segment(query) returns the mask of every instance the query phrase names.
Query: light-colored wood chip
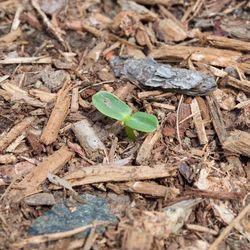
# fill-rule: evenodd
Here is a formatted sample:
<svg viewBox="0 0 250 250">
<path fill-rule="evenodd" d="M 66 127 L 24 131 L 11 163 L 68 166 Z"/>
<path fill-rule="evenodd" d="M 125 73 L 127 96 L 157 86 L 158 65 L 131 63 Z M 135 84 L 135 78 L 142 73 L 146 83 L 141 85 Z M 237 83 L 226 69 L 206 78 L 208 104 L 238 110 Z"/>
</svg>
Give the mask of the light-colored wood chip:
<svg viewBox="0 0 250 250">
<path fill-rule="evenodd" d="M 66 146 L 62 146 L 58 151 L 56 151 L 42 162 L 36 167 L 32 169 L 18 185 L 18 186 L 23 189 L 14 189 L 10 191 L 9 195 L 11 200 L 14 201 L 18 202 L 19 201 L 26 196 L 30 195 L 37 192 L 40 185 L 46 180 L 49 173 L 55 174 L 56 173 L 72 158 L 73 154 Z"/>
<path fill-rule="evenodd" d="M 80 121 L 75 123 L 72 125 L 72 129 L 79 142 L 82 147 L 86 152 L 86 153 L 90 155 L 98 151 L 99 150 L 104 151 L 106 150 L 105 146 L 94 129 L 90 122 L 86 119 Z"/>
<path fill-rule="evenodd" d="M 164 92 L 159 90 L 155 90 L 153 91 L 143 91 L 138 93 L 138 98 L 141 99 L 149 97 L 157 96 L 162 94 Z"/>
<path fill-rule="evenodd" d="M 148 134 L 148 135 L 142 144 L 139 150 L 136 158 L 136 162 L 140 164 L 144 164 L 145 163 L 150 159 L 151 155 L 151 153 L 155 144 L 159 139 L 161 135 L 161 131 L 159 130 L 154 133 L 152 133 Z"/>
<path fill-rule="evenodd" d="M 72 186 L 77 186 L 96 183 L 107 182 L 113 181 L 114 182 L 127 181 L 144 180 L 149 179 L 162 178 L 167 177 L 173 175 L 176 168 L 171 166 L 167 164 L 163 164 L 161 165 L 155 165 L 154 167 L 144 166 L 127 166 L 121 167 L 112 165 L 102 166 L 97 166 L 85 167 L 85 168 L 66 175 L 64 179 L 68 180 Z"/>
<path fill-rule="evenodd" d="M 11 27 L 11 31 L 13 31 L 17 30 L 21 22 L 20 17 L 20 16 L 24 9 L 25 1 L 24 2 L 17 5 L 16 13 L 15 14 Z"/>
<path fill-rule="evenodd" d="M 17 29 L 12 31 L 5 35 L 0 38 L 0 43 L 4 43 L 9 44 L 16 40 L 19 36 L 20 37 L 22 33 L 20 28 Z"/>
<path fill-rule="evenodd" d="M 16 125 L 8 132 L 6 136 L 3 137 L 0 141 L 0 152 L 1 152 L 5 149 L 19 136 L 28 128 L 35 119 L 35 117 L 28 117 L 24 119 L 22 121 Z"/>
<path fill-rule="evenodd" d="M 191 106 L 191 110 L 193 115 L 193 119 L 196 129 L 200 143 L 201 144 L 203 145 L 208 143 L 208 139 L 207 138 L 205 129 L 204 122 L 202 119 L 200 109 L 197 100 L 194 98 L 192 101 Z"/>
<path fill-rule="evenodd" d="M 72 93 L 71 104 L 71 112 L 77 112 L 79 108 L 79 101 L 78 103 L 79 97 L 79 87 L 76 87 L 72 89 Z"/>
<path fill-rule="evenodd" d="M 241 52 L 230 50 L 212 48 L 184 46 L 178 45 L 173 46 L 169 45 L 165 45 L 157 49 L 155 49 L 148 55 L 151 57 L 156 59 L 171 58 L 175 58 L 181 60 L 185 60 L 189 58 L 194 61 L 196 61 L 215 66 L 224 67 L 228 67 L 228 65 L 232 66 L 237 67 L 243 71 L 243 72 L 250 73 L 250 62 L 239 62 L 243 55 Z"/>
<path fill-rule="evenodd" d="M 11 154 L 3 154 L 5 155 L 0 155 L 0 164 L 11 164 L 16 162 L 17 160 L 15 155 Z"/>
<path fill-rule="evenodd" d="M 3 89 L 7 92 L 7 93 L 9 97 L 10 95 L 11 101 L 16 102 L 25 102 L 25 103 L 35 107 L 45 107 L 46 105 L 46 103 L 44 103 L 30 96 L 28 92 L 13 84 L 7 81 L 5 82 L 0 84 Z"/>
<path fill-rule="evenodd" d="M 221 144 L 223 144 L 223 143 L 227 137 L 227 132 L 225 128 L 225 124 L 223 118 L 219 105 L 216 100 L 212 93 L 211 95 L 206 97 L 210 112 L 212 120 L 213 125 L 217 135 Z"/>
<path fill-rule="evenodd" d="M 209 36 L 205 37 L 208 42 L 212 45 L 216 47 L 231 49 L 235 50 L 244 51 L 250 51 L 250 43 L 248 42 L 243 41 L 236 39 L 228 38 L 223 36 L 207 35 Z"/>
<path fill-rule="evenodd" d="M 70 101 L 71 99 L 69 95 L 69 90 L 70 92 L 71 87 L 69 83 L 69 80 L 66 80 L 63 87 L 62 88 L 58 93 L 56 102 L 54 107 L 52 111 L 47 124 L 44 128 L 41 136 L 41 140 L 44 144 L 48 145 L 52 143 L 56 140 L 61 127 L 66 117 L 69 110 L 70 105 Z"/>
<path fill-rule="evenodd" d="M 50 103 L 56 101 L 57 95 L 56 93 L 52 93 L 48 92 L 38 89 L 30 89 L 29 92 L 29 94 L 39 99 L 43 102 L 46 103 Z"/>
<path fill-rule="evenodd" d="M 128 182 L 121 186 L 127 191 L 142 194 L 148 195 L 154 197 L 160 197 L 175 198 L 180 192 L 177 188 L 165 187 L 167 186 L 160 185 L 154 182 L 146 182 L 139 181 L 135 182 L 132 182 L 134 183 Z"/>
<path fill-rule="evenodd" d="M 153 235 L 144 231 L 145 230 L 140 230 L 137 228 L 130 227 L 126 232 L 123 242 L 123 244 L 122 249 L 127 250 L 133 249 L 140 250 L 150 250 L 152 246 L 153 242 Z"/>
<path fill-rule="evenodd" d="M 168 104 L 163 103 L 153 102 L 152 105 L 153 107 L 160 108 L 173 111 L 176 109 L 175 106 Z"/>
<path fill-rule="evenodd" d="M 52 58 L 50 57 L 17 57 L 13 58 L 9 57 L 11 58 L 6 58 L 2 60 L 0 60 L 0 64 L 28 64 L 32 63 L 37 64 L 51 64 L 52 62 Z"/>
<path fill-rule="evenodd" d="M 231 135 L 227 137 L 223 143 L 223 148 L 231 152 L 237 153 L 243 155 L 250 157 L 250 133 L 238 130 L 236 130 L 230 134 Z"/>
<path fill-rule="evenodd" d="M 206 227 L 200 225 L 190 224 L 186 224 L 187 229 L 191 230 L 205 233 L 213 235 L 218 235 L 218 232 L 212 229 L 210 229 Z"/>
<path fill-rule="evenodd" d="M 187 38 L 187 34 L 185 30 L 181 27 L 183 26 L 179 26 L 179 24 L 173 20 L 168 18 L 162 20 L 160 20 L 158 26 L 159 31 L 163 37 L 163 38 L 165 42 L 174 41 L 178 42 L 181 41 L 185 40 Z"/>
</svg>

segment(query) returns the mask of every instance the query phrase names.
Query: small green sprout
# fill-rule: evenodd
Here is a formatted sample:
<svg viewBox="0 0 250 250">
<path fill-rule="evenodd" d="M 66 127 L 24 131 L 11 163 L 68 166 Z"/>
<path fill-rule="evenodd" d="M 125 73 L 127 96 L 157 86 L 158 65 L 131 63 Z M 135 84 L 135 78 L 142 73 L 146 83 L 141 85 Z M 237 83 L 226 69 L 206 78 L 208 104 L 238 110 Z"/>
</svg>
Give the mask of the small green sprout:
<svg viewBox="0 0 250 250">
<path fill-rule="evenodd" d="M 159 124 L 157 118 L 153 115 L 143 112 L 136 112 L 132 114 L 131 108 L 125 103 L 119 99 L 114 95 L 108 92 L 104 91 L 100 91 L 95 94 L 92 98 L 93 105 L 103 114 L 107 116 L 122 122 L 124 124 L 126 132 L 129 138 L 134 140 L 135 138 L 134 130 L 145 132 L 152 132 L 156 130 Z"/>
</svg>

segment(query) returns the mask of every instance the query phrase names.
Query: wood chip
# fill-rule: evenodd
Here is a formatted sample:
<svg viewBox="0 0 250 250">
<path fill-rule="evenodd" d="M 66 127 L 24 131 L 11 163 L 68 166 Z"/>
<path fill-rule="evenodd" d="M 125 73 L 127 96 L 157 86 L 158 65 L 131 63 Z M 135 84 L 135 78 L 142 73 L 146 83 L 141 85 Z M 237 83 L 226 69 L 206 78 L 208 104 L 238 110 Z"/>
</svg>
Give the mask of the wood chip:
<svg viewBox="0 0 250 250">
<path fill-rule="evenodd" d="M 30 96 L 28 92 L 13 84 L 9 82 L 5 82 L 1 84 L 1 87 L 6 91 L 8 95 L 11 99 L 11 101 L 16 102 L 25 102 L 25 103 L 35 107 L 45 107 L 46 105 L 46 104 Z"/>
<path fill-rule="evenodd" d="M 185 60 L 190 57 L 191 60 L 205 63 L 210 65 L 224 67 L 228 67 L 228 65 L 238 67 L 243 71 L 250 74 L 250 66 L 248 62 L 243 63 L 237 61 L 240 61 L 243 54 L 239 52 L 231 50 L 220 49 L 200 47 L 183 46 L 177 45 L 174 46 L 166 45 L 152 51 L 149 56 L 156 59 L 167 58 L 175 58 L 181 60 Z"/>
<path fill-rule="evenodd" d="M 75 123 L 72 125 L 72 129 L 80 144 L 87 154 L 91 155 L 99 150 L 104 151 L 106 150 L 105 146 L 98 136 L 96 132 L 93 128 L 93 127 L 87 119 L 85 119 Z"/>
<path fill-rule="evenodd" d="M 138 97 L 139 99 L 143 99 L 149 97 L 157 96 L 162 94 L 164 92 L 159 90 L 155 90 L 153 91 L 143 91 L 138 93 Z"/>
<path fill-rule="evenodd" d="M 202 119 L 201 114 L 197 100 L 194 98 L 192 101 L 191 106 L 191 110 L 193 115 L 193 119 L 196 129 L 200 143 L 201 144 L 203 145 L 208 143 L 208 140 L 206 134 L 204 123 Z"/>
<path fill-rule="evenodd" d="M 224 122 L 223 118 L 219 105 L 213 95 L 214 94 L 209 94 L 211 95 L 206 97 L 208 104 L 210 112 L 212 118 L 212 122 L 215 130 L 219 139 L 220 143 L 223 144 L 223 143 L 227 137 L 227 131 L 226 131 Z"/>
<path fill-rule="evenodd" d="M 144 230 L 142 231 L 137 228 L 132 228 L 134 227 L 127 229 L 127 232 L 124 237 L 122 249 L 126 250 L 130 250 L 134 249 L 139 250 L 150 250 L 153 243 L 153 235 L 144 231 Z"/>
<path fill-rule="evenodd" d="M 160 185 L 154 182 L 148 182 L 136 181 L 138 182 L 130 183 L 132 182 L 126 183 L 121 187 L 125 186 L 126 187 L 125 190 L 131 192 L 148 195 L 154 197 L 160 197 L 175 198 L 180 192 L 177 188 L 165 187 L 167 186 Z"/>
<path fill-rule="evenodd" d="M 52 62 L 52 58 L 50 57 L 17 57 L 13 58 L 6 58 L 2 60 L 0 60 L 0 64 L 28 64 L 32 63 L 37 64 L 51 64 Z"/>
<path fill-rule="evenodd" d="M 210 35 L 204 38 L 212 45 L 216 47 L 231 49 L 235 50 L 244 51 L 250 51 L 250 43 L 248 42 L 243 41 L 235 39 L 233 39 L 221 36 Z"/>
<path fill-rule="evenodd" d="M 39 14 L 41 16 L 44 23 L 47 27 L 48 29 L 54 36 L 63 46 L 66 50 L 70 51 L 68 44 L 65 42 L 61 35 L 59 31 L 59 27 L 55 28 L 46 15 L 42 10 L 40 7 L 38 2 L 36 1 L 38 0 L 31 0 L 31 3 L 34 8 Z"/>
<path fill-rule="evenodd" d="M 28 128 L 35 119 L 34 117 L 27 117 L 21 122 L 16 125 L 8 132 L 6 136 L 3 137 L 0 141 L 0 152 L 1 152 L 6 148 L 19 136 Z"/>
<path fill-rule="evenodd" d="M 156 4 L 167 6 L 170 4 L 171 0 L 136 0 L 134 1 L 140 4 L 151 5 L 158 5 Z"/>
<path fill-rule="evenodd" d="M 22 33 L 20 28 L 17 29 L 12 31 L 5 35 L 0 38 L 0 43 L 4 43 L 9 44 L 16 40 L 19 36 L 20 37 Z"/>
<path fill-rule="evenodd" d="M 30 89 L 29 92 L 29 94 L 41 100 L 42 102 L 49 103 L 56 101 L 57 95 L 58 94 L 48 92 L 38 89 Z"/>
<path fill-rule="evenodd" d="M 160 108 L 173 111 L 176 109 L 175 106 L 169 104 L 161 103 L 154 102 L 153 101 L 152 106 L 156 108 Z"/>
<path fill-rule="evenodd" d="M 150 133 L 146 138 L 141 146 L 139 150 L 136 158 L 136 162 L 139 164 L 144 164 L 150 159 L 152 150 L 155 144 L 159 139 L 161 135 L 161 131 L 159 130 L 154 133 Z"/>
<path fill-rule="evenodd" d="M 247 93 L 250 93 L 250 81 L 246 80 L 239 80 L 233 77 L 229 76 L 228 79 L 227 84 L 238 89 L 243 91 Z"/>
<path fill-rule="evenodd" d="M 206 227 L 200 225 L 190 224 L 186 224 L 187 229 L 191 230 L 205 233 L 213 235 L 218 235 L 218 232 L 212 229 L 210 229 Z"/>
<path fill-rule="evenodd" d="M 125 100 L 129 95 L 130 94 L 134 91 L 135 87 L 136 86 L 132 84 L 128 82 L 128 83 L 125 84 L 121 86 L 115 91 L 114 90 L 114 95 L 115 95 L 121 100 Z"/>
<path fill-rule="evenodd" d="M 12 164 L 16 162 L 17 160 L 15 155 L 11 154 L 3 154 L 5 155 L 0 155 L 0 164 Z"/>
<path fill-rule="evenodd" d="M 79 108 L 79 101 L 78 103 L 79 95 L 79 89 L 80 88 L 76 87 L 72 89 L 72 93 L 71 104 L 71 112 L 77 112 Z"/>
<path fill-rule="evenodd" d="M 176 41 L 176 42 L 185 40 L 187 38 L 187 34 L 185 30 L 181 27 L 183 26 L 179 26 L 178 23 L 171 19 L 167 18 L 166 19 L 160 20 L 158 26 L 159 31 L 163 38 L 166 43 L 170 41 Z"/>
<path fill-rule="evenodd" d="M 76 171 L 65 176 L 64 175 L 64 179 L 68 180 L 72 186 L 77 186 L 95 183 L 107 182 L 111 181 L 116 182 L 125 181 L 142 180 L 158 178 L 163 178 L 173 175 L 176 168 L 171 167 L 167 164 L 163 164 L 161 165 L 156 165 L 152 168 L 148 166 L 126 166 L 122 167 L 116 166 L 97 166 L 85 167 L 84 169 Z"/>
<path fill-rule="evenodd" d="M 70 99 L 69 92 L 71 87 L 69 83 L 69 80 L 66 80 L 63 87 L 62 88 L 58 93 L 57 99 L 54 107 L 52 111 L 49 119 L 47 124 L 44 128 L 41 136 L 41 140 L 44 144 L 48 145 L 51 144 L 56 141 L 58 134 L 63 123 L 65 118 L 66 118 L 70 105 Z"/>
<path fill-rule="evenodd" d="M 48 173 L 54 173 L 54 174 L 60 170 L 71 158 L 73 154 L 66 146 L 62 146 L 59 150 L 55 152 L 42 162 L 36 167 L 32 169 L 30 173 L 26 175 L 24 179 L 17 185 L 22 188 L 21 190 L 17 190 L 13 189 L 9 194 L 9 198 L 13 201 L 17 202 L 19 201 L 26 196 L 30 195 L 37 192 L 39 187 L 47 178 Z"/>
<path fill-rule="evenodd" d="M 16 11 L 11 27 L 11 31 L 13 31 L 17 30 L 21 22 L 20 17 L 20 16 L 24 9 L 25 3 L 25 2 L 21 4 L 18 4 L 17 7 Z"/>
<path fill-rule="evenodd" d="M 222 145 L 224 149 L 228 150 L 228 151 L 236 153 L 250 157 L 250 133 L 238 130 L 236 130 L 229 135 L 225 140 Z"/>
</svg>

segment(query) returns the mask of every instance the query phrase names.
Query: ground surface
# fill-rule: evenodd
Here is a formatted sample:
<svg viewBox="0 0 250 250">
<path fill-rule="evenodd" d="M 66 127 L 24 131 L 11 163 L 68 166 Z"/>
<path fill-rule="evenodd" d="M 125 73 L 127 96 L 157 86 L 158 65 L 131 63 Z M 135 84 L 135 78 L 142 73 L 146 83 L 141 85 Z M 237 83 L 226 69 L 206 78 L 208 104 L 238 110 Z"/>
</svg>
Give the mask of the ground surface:
<svg viewBox="0 0 250 250">
<path fill-rule="evenodd" d="M 103 1 L 95 0 L 78 1 L 55 0 L 26 1 L 8 0 L 0 2 L 0 151 L 0 249 L 7 249 L 170 249 L 250 249 L 249 195 L 250 161 L 250 78 L 250 5 L 248 1 L 223 0 L 219 1 L 207 0 L 188 1 L 178 0 Z M 219 88 L 206 96 L 198 97 L 157 89 L 149 89 L 123 78 L 116 78 L 107 60 L 110 54 L 137 58 L 152 57 L 159 62 L 167 63 L 177 68 L 193 69 L 213 76 Z M 80 194 L 91 194 L 105 200 L 110 211 L 117 219 L 116 223 L 107 226 L 105 233 L 97 234 L 93 224 L 87 239 L 70 236 L 64 233 L 36 239 L 37 245 L 28 245 L 35 240 L 28 232 L 33 221 L 51 208 L 53 204 L 63 200 L 70 200 L 69 211 L 73 213 L 77 208 L 74 202 L 81 202 Z M 161 126 L 156 132 L 149 134 L 138 133 L 135 141 L 128 140 L 121 124 L 100 114 L 91 104 L 91 97 L 100 90 L 106 90 L 114 93 L 135 111 L 146 111 L 157 116 Z M 85 131 L 95 141 L 100 140 L 97 148 L 93 148 L 83 135 Z"/>
</svg>

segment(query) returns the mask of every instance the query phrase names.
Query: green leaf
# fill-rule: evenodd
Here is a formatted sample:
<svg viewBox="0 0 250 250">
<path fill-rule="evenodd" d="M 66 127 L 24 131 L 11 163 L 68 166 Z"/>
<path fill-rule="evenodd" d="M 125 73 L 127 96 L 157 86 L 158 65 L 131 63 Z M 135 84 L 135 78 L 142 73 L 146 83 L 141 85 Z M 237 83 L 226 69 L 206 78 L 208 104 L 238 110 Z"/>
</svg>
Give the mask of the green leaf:
<svg viewBox="0 0 250 250">
<path fill-rule="evenodd" d="M 130 108 L 127 104 L 120 100 L 114 95 L 108 92 L 104 91 L 98 91 L 92 98 L 93 105 L 102 113 L 107 116 L 117 120 L 121 121 L 125 120 L 128 116 L 130 116 L 132 112 Z"/>
<path fill-rule="evenodd" d="M 156 130 L 159 124 L 157 119 L 154 115 L 148 114 L 144 112 L 137 112 L 135 113 L 129 117 L 124 121 L 125 125 L 129 127 L 138 131 L 147 132 L 152 132 Z"/>
</svg>

